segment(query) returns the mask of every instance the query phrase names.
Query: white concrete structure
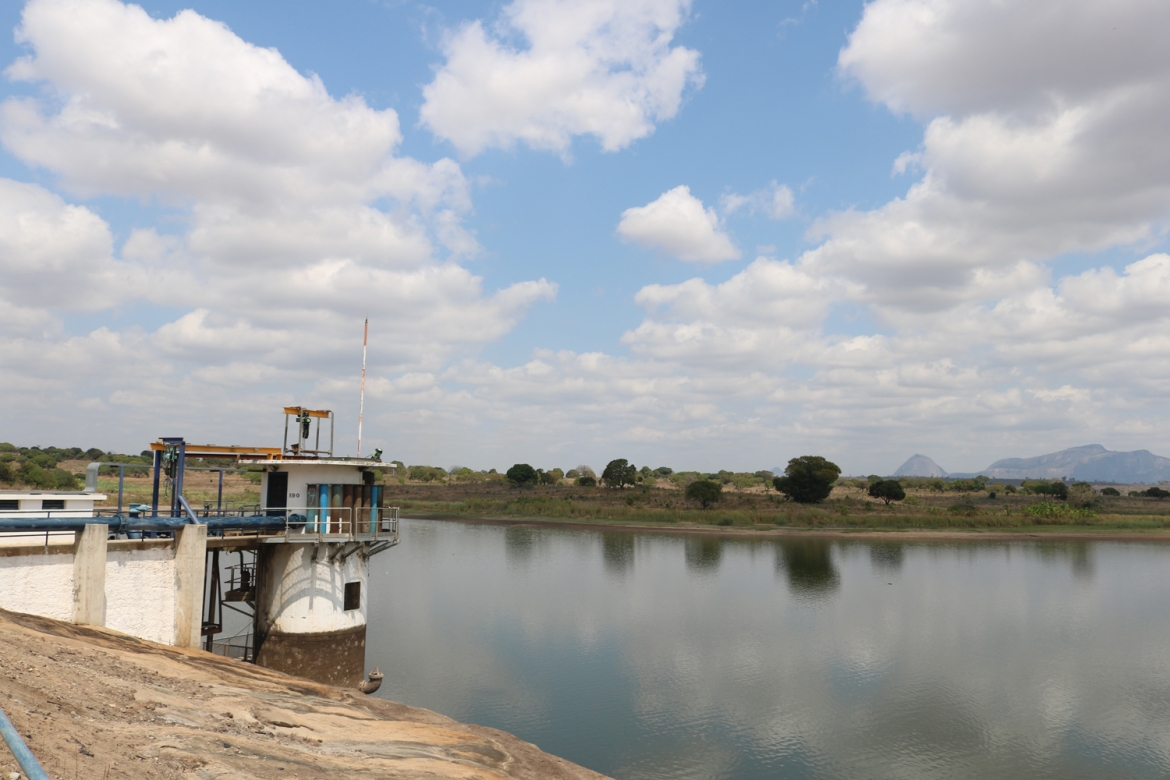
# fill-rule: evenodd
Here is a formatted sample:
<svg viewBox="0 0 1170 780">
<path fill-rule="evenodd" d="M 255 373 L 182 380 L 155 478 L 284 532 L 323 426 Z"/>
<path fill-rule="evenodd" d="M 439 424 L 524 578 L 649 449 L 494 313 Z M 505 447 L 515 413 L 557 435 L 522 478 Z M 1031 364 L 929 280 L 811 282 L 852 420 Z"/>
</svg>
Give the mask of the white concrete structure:
<svg viewBox="0 0 1170 780">
<path fill-rule="evenodd" d="M 46 546 L 0 544 L 0 608 L 72 622 L 109 627 L 140 638 L 176 646 L 198 647 L 201 630 L 201 601 L 203 594 L 207 527 L 191 525 L 180 531 L 177 540 L 107 540 L 105 525 L 89 525 L 76 544 L 54 541 Z"/>
<path fill-rule="evenodd" d="M 94 492 L 82 493 L 70 491 L 0 491 L 0 518 L 11 517 L 93 516 L 95 502 L 105 501 L 108 495 Z"/>
<path fill-rule="evenodd" d="M 350 630 L 366 626 L 366 587 L 369 575 L 368 561 L 358 554 L 353 554 L 342 560 L 328 561 L 328 547 L 285 544 L 275 548 L 268 564 L 266 575 L 268 579 L 266 606 L 272 630 L 292 634 L 312 634 Z M 356 604 L 346 605 L 346 585 L 356 597 Z"/>
</svg>

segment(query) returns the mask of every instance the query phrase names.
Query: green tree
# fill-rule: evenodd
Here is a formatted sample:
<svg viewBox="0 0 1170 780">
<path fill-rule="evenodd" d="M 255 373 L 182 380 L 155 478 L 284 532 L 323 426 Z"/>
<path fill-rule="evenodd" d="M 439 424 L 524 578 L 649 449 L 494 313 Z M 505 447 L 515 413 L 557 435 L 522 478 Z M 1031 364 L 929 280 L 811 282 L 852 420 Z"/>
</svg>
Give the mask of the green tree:
<svg viewBox="0 0 1170 780">
<path fill-rule="evenodd" d="M 868 492 L 869 496 L 882 500 L 887 506 L 892 501 L 900 501 L 904 499 L 906 495 L 901 483 L 897 480 L 880 480 L 869 485 Z"/>
<path fill-rule="evenodd" d="M 1159 499 L 1170 497 L 1170 492 L 1161 488 L 1154 486 L 1156 487 L 1151 487 L 1141 493 L 1141 495 L 1148 497 Z"/>
<path fill-rule="evenodd" d="M 620 488 L 628 485 L 633 486 L 637 484 L 638 471 L 636 467 L 625 459 L 616 459 L 609 462 L 603 471 L 601 481 L 609 488 Z"/>
<path fill-rule="evenodd" d="M 1118 497 L 1122 494 L 1116 488 L 1110 487 L 1106 487 L 1101 490 L 1101 494 L 1105 496 Z"/>
<path fill-rule="evenodd" d="M 685 491 L 685 498 L 699 502 L 704 509 L 715 503 L 721 502 L 723 486 L 720 483 L 709 480 L 698 480 L 688 485 Z"/>
<path fill-rule="evenodd" d="M 598 484 L 596 478 L 588 475 L 583 475 L 575 478 L 575 485 L 581 487 L 594 487 Z"/>
<path fill-rule="evenodd" d="M 841 471 L 837 465 L 820 456 L 802 456 L 789 460 L 785 470 L 785 476 L 773 478 L 773 485 L 777 491 L 785 494 L 798 503 L 818 503 L 829 497 L 834 483 L 840 475 Z"/>
<path fill-rule="evenodd" d="M 535 469 L 528 464 L 515 464 L 506 471 L 506 479 L 515 486 L 534 485 L 538 482 L 539 477 Z"/>
</svg>

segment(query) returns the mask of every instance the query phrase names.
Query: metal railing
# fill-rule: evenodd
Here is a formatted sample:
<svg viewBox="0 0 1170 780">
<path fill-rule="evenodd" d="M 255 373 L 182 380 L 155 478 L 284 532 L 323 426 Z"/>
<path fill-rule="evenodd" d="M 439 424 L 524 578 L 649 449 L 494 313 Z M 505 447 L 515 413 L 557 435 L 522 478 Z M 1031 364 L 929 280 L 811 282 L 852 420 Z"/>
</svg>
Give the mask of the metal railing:
<svg viewBox="0 0 1170 780">
<path fill-rule="evenodd" d="M 109 521 L 111 534 L 125 534 L 131 538 L 169 538 L 177 527 L 192 523 L 208 524 L 211 535 L 280 536 L 291 542 L 385 542 L 396 545 L 399 540 L 399 507 L 297 507 L 257 511 L 255 505 L 196 510 L 183 500 L 183 510 L 161 510 L 156 513 L 142 505 L 132 505 L 124 516 L 111 509 L 96 510 L 90 515 L 79 517 L 75 510 L 43 510 L 32 516 L 11 517 L 11 534 L 44 535 L 46 545 L 50 534 L 71 533 L 89 523 L 91 516 L 94 523 Z M 0 515 L 0 531 L 4 531 L 4 517 Z"/>
<path fill-rule="evenodd" d="M 246 662 L 254 662 L 254 631 L 249 628 L 230 637 L 212 641 L 211 646 L 211 652 L 218 655 Z"/>
</svg>

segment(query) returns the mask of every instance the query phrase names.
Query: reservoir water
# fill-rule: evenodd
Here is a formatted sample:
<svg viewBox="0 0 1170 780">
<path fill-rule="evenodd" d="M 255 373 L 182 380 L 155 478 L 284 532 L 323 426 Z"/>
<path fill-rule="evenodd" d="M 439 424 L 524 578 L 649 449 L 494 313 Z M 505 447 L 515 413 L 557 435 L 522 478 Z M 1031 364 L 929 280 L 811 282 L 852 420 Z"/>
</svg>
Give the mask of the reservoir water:
<svg viewBox="0 0 1170 780">
<path fill-rule="evenodd" d="M 1170 544 L 1111 542 L 870 542 L 803 538 L 739 539 L 404 520 L 401 547 L 372 559 L 367 661 L 387 673 L 379 696 L 510 732 L 545 750 L 621 780 L 680 778 L 1030 778 L 1170 778 Z"/>
</svg>

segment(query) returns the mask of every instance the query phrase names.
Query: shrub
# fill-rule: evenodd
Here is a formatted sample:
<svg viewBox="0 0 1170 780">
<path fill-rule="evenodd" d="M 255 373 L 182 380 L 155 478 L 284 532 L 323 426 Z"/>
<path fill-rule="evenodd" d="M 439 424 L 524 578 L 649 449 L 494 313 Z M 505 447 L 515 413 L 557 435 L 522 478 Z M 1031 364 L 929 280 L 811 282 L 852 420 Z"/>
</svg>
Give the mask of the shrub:
<svg viewBox="0 0 1170 780">
<path fill-rule="evenodd" d="M 785 477 L 774 477 L 773 484 L 777 491 L 785 494 L 798 503 L 818 503 L 829 497 L 833 486 L 840 475 L 840 467 L 820 456 L 803 456 L 790 460 L 785 470 Z"/>
<path fill-rule="evenodd" d="M 1152 498 L 1161 499 L 1168 497 L 1170 497 L 1170 492 L 1161 488 L 1154 486 L 1156 487 L 1151 487 L 1141 493 L 1141 495 Z"/>
<path fill-rule="evenodd" d="M 1101 495 L 1105 496 L 1116 497 L 1120 497 L 1121 493 L 1116 488 L 1110 487 L 1106 487 L 1101 490 Z"/>
<path fill-rule="evenodd" d="M 515 464 L 505 472 L 507 480 L 515 486 L 533 485 L 537 483 L 539 476 L 535 469 L 530 464 Z"/>
<path fill-rule="evenodd" d="M 1069 504 L 1075 507 L 1088 507 L 1092 506 L 1096 503 L 1097 499 L 1096 493 L 1088 483 L 1081 483 L 1073 486 L 1069 491 L 1068 500 Z"/>
<path fill-rule="evenodd" d="M 722 500 L 722 485 L 716 482 L 708 480 L 700 480 L 693 482 L 686 487 L 685 494 L 686 498 L 692 500 L 699 502 L 701 506 L 705 509 L 711 505 Z"/>
<path fill-rule="evenodd" d="M 448 477 L 447 470 L 443 468 L 420 465 L 410 466 L 407 472 L 407 477 L 411 480 L 424 482 L 443 481 Z"/>
<path fill-rule="evenodd" d="M 1068 486 L 1062 481 L 1055 481 L 1051 482 L 1043 481 L 1025 481 L 1022 486 L 1024 492 L 1039 495 L 1050 495 L 1060 500 L 1064 500 L 1068 498 L 1069 490 Z"/>
<path fill-rule="evenodd" d="M 628 485 L 632 486 L 637 484 L 638 476 L 637 468 L 625 459 L 615 459 L 608 463 L 601 476 L 601 480 L 608 488 L 621 488 Z"/>
<path fill-rule="evenodd" d="M 597 485 L 597 481 L 595 477 L 583 475 L 576 478 L 575 485 L 581 487 L 594 487 Z"/>
<path fill-rule="evenodd" d="M 1088 519 L 1096 516 L 1095 512 L 1086 508 L 1074 508 L 1067 505 L 1048 501 L 1044 501 L 1024 508 L 1023 513 L 1026 516 L 1041 522 L 1057 520 L 1078 519 Z"/>
<path fill-rule="evenodd" d="M 881 500 L 888 506 L 891 501 L 900 501 L 905 499 L 906 495 L 901 483 L 897 480 L 879 480 L 869 485 L 868 490 L 868 495 Z"/>
</svg>

